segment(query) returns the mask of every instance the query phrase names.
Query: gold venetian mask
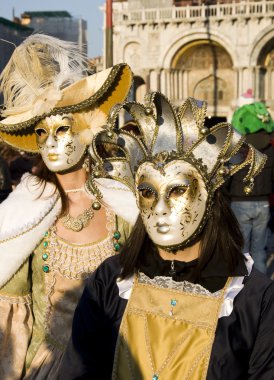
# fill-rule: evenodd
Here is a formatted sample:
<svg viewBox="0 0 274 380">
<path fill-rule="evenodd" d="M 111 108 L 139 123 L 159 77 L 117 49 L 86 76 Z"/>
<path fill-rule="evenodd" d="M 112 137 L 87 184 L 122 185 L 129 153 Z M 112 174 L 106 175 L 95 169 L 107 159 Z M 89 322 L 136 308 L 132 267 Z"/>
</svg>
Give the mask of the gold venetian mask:
<svg viewBox="0 0 274 380">
<path fill-rule="evenodd" d="M 59 172 L 65 171 L 75 166 L 82 158 L 86 149 L 86 145 L 81 141 L 79 133 L 74 133 L 73 128 L 74 120 L 72 115 L 58 115 L 45 118 L 43 121 L 36 126 L 35 130 L 38 147 L 43 160 L 50 171 Z"/>
<path fill-rule="evenodd" d="M 180 247 L 195 236 L 198 231 L 204 218 L 207 207 L 208 194 L 202 177 L 194 166 L 182 160 L 173 160 L 160 169 L 155 168 L 155 164 L 148 162 L 143 163 L 139 168 L 136 174 L 137 201 L 145 227 L 150 237 L 155 244 L 164 248 L 175 248 Z"/>
</svg>

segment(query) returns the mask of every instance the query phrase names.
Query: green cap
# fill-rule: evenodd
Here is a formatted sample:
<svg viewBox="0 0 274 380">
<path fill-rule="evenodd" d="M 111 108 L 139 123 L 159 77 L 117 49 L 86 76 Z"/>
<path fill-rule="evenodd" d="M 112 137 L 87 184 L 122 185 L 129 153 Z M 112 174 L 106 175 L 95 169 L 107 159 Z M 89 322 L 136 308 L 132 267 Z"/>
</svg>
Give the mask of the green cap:
<svg viewBox="0 0 274 380">
<path fill-rule="evenodd" d="M 253 102 L 255 103 L 245 105 L 239 108 L 234 112 L 231 123 L 236 130 L 243 135 L 249 134 L 251 133 L 255 133 L 261 130 L 265 130 L 268 133 L 272 133 L 274 130 L 274 122 L 264 103 L 260 102 Z"/>
</svg>

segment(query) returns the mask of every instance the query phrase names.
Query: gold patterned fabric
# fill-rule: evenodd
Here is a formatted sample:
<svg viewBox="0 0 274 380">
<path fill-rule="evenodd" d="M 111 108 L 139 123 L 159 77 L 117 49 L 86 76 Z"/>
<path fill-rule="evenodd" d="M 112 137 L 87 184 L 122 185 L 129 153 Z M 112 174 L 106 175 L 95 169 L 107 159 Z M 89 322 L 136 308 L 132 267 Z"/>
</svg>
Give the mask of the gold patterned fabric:
<svg viewBox="0 0 274 380">
<path fill-rule="evenodd" d="M 29 268 L 29 261 L 26 261 L 20 269 L 6 285 L 0 289 L 0 380 L 16 380 L 21 378 L 22 373 L 24 366 L 26 354 L 31 336 L 33 320 L 32 307 L 32 300 L 30 291 L 31 287 L 31 278 Z"/>
<path fill-rule="evenodd" d="M 57 379 L 58 372 L 61 359 L 71 333 L 71 327 L 74 311 L 84 287 L 85 280 L 97 267 L 104 259 L 115 253 L 113 246 L 113 234 L 117 227 L 115 217 L 111 211 L 107 211 L 107 223 L 108 235 L 105 239 L 89 244 L 72 244 L 56 236 L 54 225 L 50 231 L 50 254 L 47 262 L 51 270 L 47 274 L 41 269 L 45 263 L 43 259 L 44 247 L 42 241 L 33 254 L 6 285 L 0 289 L 0 380 L 39 379 Z M 119 242 L 123 243 L 130 230 L 130 226 L 118 217 L 118 229 L 122 236 Z"/>
<path fill-rule="evenodd" d="M 119 336 L 117 343 L 112 380 L 139 380 L 143 379 L 150 380 L 167 380 L 182 379 L 201 380 L 206 378 L 209 360 L 218 319 L 218 315 L 223 299 L 224 290 L 212 294 L 200 286 L 195 285 L 186 282 L 174 289 L 176 283 L 169 278 L 157 278 L 153 280 L 143 281 L 145 275 L 140 275 L 135 278 L 133 289 L 122 320 Z"/>
</svg>

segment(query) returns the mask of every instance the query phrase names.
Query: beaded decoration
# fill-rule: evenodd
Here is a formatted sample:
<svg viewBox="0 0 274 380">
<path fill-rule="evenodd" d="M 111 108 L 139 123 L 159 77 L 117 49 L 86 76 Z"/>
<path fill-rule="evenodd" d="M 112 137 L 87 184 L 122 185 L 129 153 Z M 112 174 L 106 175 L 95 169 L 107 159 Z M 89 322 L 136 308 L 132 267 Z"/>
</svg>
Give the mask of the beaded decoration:
<svg viewBox="0 0 274 380">
<path fill-rule="evenodd" d="M 85 278 L 98 267 L 100 263 L 113 254 L 110 252 L 118 253 L 121 247 L 119 240 L 121 238 L 121 234 L 118 230 L 118 222 L 117 217 L 106 208 L 107 216 L 107 225 L 108 235 L 105 239 L 88 244 L 72 244 L 62 239 L 56 235 L 56 227 L 54 226 L 48 231 L 45 232 L 42 244 L 43 248 L 42 258 L 44 262 L 42 269 L 45 274 L 47 274 L 52 270 L 56 271 L 68 278 L 80 279 Z"/>
</svg>

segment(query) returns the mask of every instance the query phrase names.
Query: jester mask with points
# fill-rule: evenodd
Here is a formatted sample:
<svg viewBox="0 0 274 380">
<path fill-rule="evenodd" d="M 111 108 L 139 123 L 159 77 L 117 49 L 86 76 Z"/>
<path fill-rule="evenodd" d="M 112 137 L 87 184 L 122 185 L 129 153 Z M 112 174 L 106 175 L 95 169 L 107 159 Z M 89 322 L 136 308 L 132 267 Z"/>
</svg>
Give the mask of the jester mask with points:
<svg viewBox="0 0 274 380">
<path fill-rule="evenodd" d="M 127 185 L 135 194 L 140 213 L 149 236 L 157 246 L 170 251 L 181 249 L 191 244 L 200 234 L 212 210 L 214 192 L 232 175 L 242 168 L 248 165 L 250 170 L 244 180 L 246 182 L 245 191 L 248 195 L 252 190 L 254 178 L 261 170 L 267 158 L 258 151 L 244 142 L 244 138 L 229 123 L 220 123 L 209 130 L 204 124 L 206 113 L 206 103 L 189 98 L 179 109 L 175 109 L 166 97 L 160 93 L 154 92 L 147 96 L 144 104 L 129 102 L 118 105 L 112 110 L 107 128 L 95 136 L 91 149 L 91 153 L 97 162 L 97 175 L 120 181 Z M 122 127 L 118 129 L 116 121 L 121 108 L 126 110 L 132 118 L 135 128 L 129 132 Z"/>
</svg>

